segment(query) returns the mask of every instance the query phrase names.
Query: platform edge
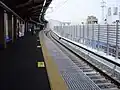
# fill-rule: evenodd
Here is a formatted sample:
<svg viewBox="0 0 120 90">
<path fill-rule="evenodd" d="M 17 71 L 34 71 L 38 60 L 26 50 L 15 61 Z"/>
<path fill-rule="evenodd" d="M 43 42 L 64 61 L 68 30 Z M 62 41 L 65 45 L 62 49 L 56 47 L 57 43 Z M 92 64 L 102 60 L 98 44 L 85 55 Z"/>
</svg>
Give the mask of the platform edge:
<svg viewBox="0 0 120 90">
<path fill-rule="evenodd" d="M 40 36 L 40 40 L 41 42 L 40 43 L 42 47 L 42 50 L 44 58 L 47 71 L 50 84 L 51 90 L 68 90 L 68 88 L 65 82 L 60 74 L 57 66 L 54 61 L 50 55 L 50 53 L 48 53 L 48 51 L 43 38 L 44 38 L 44 35 L 40 35 L 39 38 Z"/>
</svg>

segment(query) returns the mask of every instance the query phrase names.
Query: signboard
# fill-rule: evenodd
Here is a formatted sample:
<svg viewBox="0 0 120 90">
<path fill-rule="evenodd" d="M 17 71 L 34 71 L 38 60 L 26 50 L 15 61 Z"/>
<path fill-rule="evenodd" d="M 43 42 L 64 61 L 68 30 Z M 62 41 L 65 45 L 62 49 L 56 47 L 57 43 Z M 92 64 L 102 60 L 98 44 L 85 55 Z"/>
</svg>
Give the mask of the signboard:
<svg viewBox="0 0 120 90">
<path fill-rule="evenodd" d="M 42 67 L 46 67 L 45 66 L 44 62 L 37 62 L 37 66 L 38 68 Z"/>
</svg>

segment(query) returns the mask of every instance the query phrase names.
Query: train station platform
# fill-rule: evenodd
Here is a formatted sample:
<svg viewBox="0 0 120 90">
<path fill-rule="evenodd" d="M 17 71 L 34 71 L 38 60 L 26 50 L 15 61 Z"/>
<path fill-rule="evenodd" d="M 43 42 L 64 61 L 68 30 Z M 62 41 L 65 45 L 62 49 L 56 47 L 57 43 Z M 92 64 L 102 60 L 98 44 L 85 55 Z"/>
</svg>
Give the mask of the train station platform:
<svg viewBox="0 0 120 90">
<path fill-rule="evenodd" d="M 0 90 L 11 90 L 9 89 L 18 90 L 100 90 L 100 89 L 90 78 L 86 76 L 83 72 L 67 55 L 63 53 L 57 44 L 56 44 L 44 34 L 44 31 L 40 31 L 40 33 L 35 35 L 33 35 L 30 33 L 29 33 L 24 37 L 21 38 L 15 43 L 6 49 L 0 51 Z"/>
</svg>

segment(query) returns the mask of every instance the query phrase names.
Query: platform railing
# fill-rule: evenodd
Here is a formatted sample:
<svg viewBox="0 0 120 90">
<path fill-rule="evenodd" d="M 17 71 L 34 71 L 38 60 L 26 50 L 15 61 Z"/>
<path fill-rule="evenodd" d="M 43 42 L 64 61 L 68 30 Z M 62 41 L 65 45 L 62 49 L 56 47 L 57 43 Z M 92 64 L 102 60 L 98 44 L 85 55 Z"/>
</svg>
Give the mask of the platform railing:
<svg viewBox="0 0 120 90">
<path fill-rule="evenodd" d="M 62 42 L 63 40 L 66 44 L 66 47 L 73 48 L 71 49 L 73 53 L 74 51 L 78 57 L 79 56 L 84 59 L 88 62 L 90 63 L 98 69 L 103 72 L 107 74 L 110 79 L 111 77 L 111 79 L 116 81 L 117 82 L 115 83 L 120 82 L 120 63 L 115 61 L 116 60 L 120 60 L 118 59 L 115 58 L 115 60 L 109 59 L 111 58 L 104 57 L 104 55 L 101 55 L 98 53 L 97 54 L 95 50 L 94 52 L 94 49 L 86 48 L 88 46 L 84 47 L 85 45 L 84 43 L 83 47 L 81 43 L 80 45 L 76 40 L 75 42 L 75 38 L 70 38 L 70 40 L 68 35 L 67 37 L 65 33 L 65 37 L 64 34 L 60 35 L 60 33 L 54 30 L 54 32 L 53 30 L 54 34 L 58 37 L 61 37 L 62 38 Z M 83 42 L 83 38 L 82 41 L 80 42 Z M 98 50 L 97 53 L 98 52 L 99 52 Z"/>
<path fill-rule="evenodd" d="M 115 57 L 115 59 L 120 59 L 120 27 L 119 23 L 117 23 L 113 25 L 101 25 L 97 24 L 81 25 L 77 25 L 61 26 L 56 26 L 54 27 L 54 31 L 61 35 L 62 36 L 69 39 L 79 43 L 88 46 L 86 47 L 91 47 L 93 49 L 97 49 L 95 50 L 101 51 L 105 53 L 107 54 L 105 55 L 109 55 Z"/>
</svg>

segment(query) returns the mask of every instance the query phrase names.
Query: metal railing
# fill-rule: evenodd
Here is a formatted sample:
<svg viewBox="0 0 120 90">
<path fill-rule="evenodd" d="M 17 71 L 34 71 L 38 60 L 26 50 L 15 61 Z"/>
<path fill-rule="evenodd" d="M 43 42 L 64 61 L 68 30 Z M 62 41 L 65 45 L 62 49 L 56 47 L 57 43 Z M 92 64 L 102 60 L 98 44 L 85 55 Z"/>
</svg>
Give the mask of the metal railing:
<svg viewBox="0 0 120 90">
<path fill-rule="evenodd" d="M 120 60 L 120 25 L 117 23 L 113 25 L 102 25 L 96 24 L 92 25 L 94 24 L 82 25 L 78 25 L 62 26 L 54 26 L 54 28 L 55 32 L 56 32 L 62 36 L 69 39 L 82 44 L 97 50 L 106 53 L 106 55 L 110 55 L 116 58 L 117 59 L 119 58 Z"/>
</svg>

